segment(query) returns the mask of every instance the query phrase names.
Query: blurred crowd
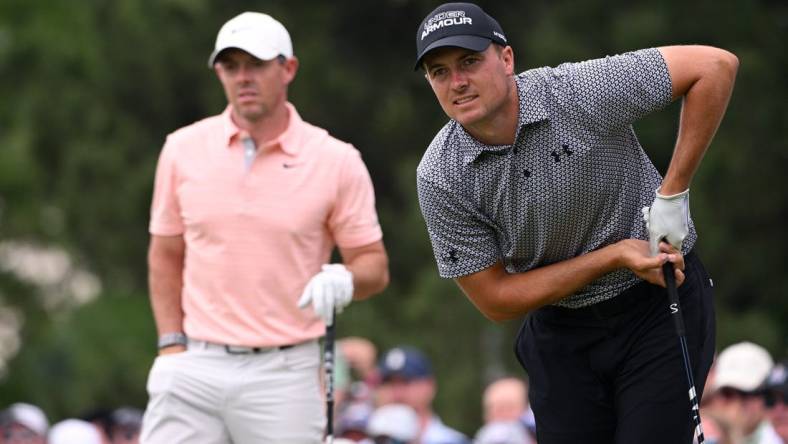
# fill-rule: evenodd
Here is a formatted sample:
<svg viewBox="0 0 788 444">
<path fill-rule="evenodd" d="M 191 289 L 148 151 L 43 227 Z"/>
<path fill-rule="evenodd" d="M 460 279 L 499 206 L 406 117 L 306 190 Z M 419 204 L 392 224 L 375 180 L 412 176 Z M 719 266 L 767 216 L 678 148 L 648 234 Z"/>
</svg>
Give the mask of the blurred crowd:
<svg viewBox="0 0 788 444">
<path fill-rule="evenodd" d="M 336 402 L 335 442 L 371 444 L 535 444 L 535 426 L 527 399 L 528 394 L 527 381 L 517 377 L 507 377 L 496 380 L 487 386 L 482 396 L 483 418 L 484 424 L 472 438 L 465 435 L 444 422 L 433 406 L 438 386 L 429 358 L 419 349 L 408 346 L 399 346 L 388 350 L 379 357 L 375 346 L 363 337 L 342 338 L 337 344 Z"/>
<path fill-rule="evenodd" d="M 78 418 L 68 418 L 52 424 L 43 410 L 37 406 L 29 403 L 19 402 L 11 405 L 0 412 L 0 444 L 138 444 L 144 411 L 134 407 L 125 406 L 114 409 L 99 409 L 89 412 Z"/>
<path fill-rule="evenodd" d="M 334 443 L 340 444 L 536 444 L 534 417 L 528 403 L 528 382 L 520 377 L 503 377 L 488 383 L 482 395 L 482 425 L 473 436 L 467 436 L 443 421 L 432 405 L 438 386 L 429 358 L 419 349 L 408 346 L 396 346 L 379 356 L 376 347 L 365 338 L 350 337 L 337 340 L 335 371 L 335 402 Z M 788 442 L 788 412 L 785 401 L 788 390 L 788 359 L 776 363 L 764 348 L 751 342 L 740 342 L 723 349 L 716 358 L 706 385 L 700 411 L 707 444 L 779 444 Z M 43 410 L 34 405 L 20 402 L 6 407 L 0 414 L 0 444 L 22 443 L 41 444 L 121 444 L 137 443 L 144 413 L 133 406 L 99 410 L 52 424 Z"/>
<path fill-rule="evenodd" d="M 518 377 L 503 377 L 492 382 L 486 387 L 482 396 L 483 426 L 470 438 L 443 421 L 439 413 L 434 410 L 433 402 L 438 390 L 438 383 L 433 372 L 431 361 L 423 351 L 411 346 L 400 346 L 387 350 L 379 356 L 376 347 L 368 340 L 358 337 L 349 337 L 337 341 L 335 382 L 336 416 L 334 427 L 335 443 L 395 444 L 535 444 L 535 426 L 532 413 L 529 407 L 527 381 Z"/>
</svg>

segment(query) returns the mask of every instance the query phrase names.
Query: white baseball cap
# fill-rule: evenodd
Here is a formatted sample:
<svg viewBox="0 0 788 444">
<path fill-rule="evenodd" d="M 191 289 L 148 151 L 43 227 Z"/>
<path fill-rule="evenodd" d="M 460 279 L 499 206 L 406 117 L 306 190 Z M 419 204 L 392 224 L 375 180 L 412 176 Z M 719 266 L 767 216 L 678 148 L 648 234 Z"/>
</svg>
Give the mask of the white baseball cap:
<svg viewBox="0 0 788 444">
<path fill-rule="evenodd" d="M 745 341 L 734 344 L 726 348 L 719 354 L 715 366 L 715 374 L 711 389 L 716 390 L 723 387 L 729 387 L 746 392 L 755 392 L 765 380 L 774 364 L 771 356 L 764 348 L 754 343 Z"/>
<path fill-rule="evenodd" d="M 289 33 L 282 24 L 267 14 L 255 12 L 245 12 L 226 22 L 218 32 L 214 50 L 211 54 L 208 61 L 209 67 L 213 67 L 216 57 L 222 50 L 230 48 L 237 48 L 247 52 L 261 60 L 271 60 L 280 55 L 289 58 L 293 56 L 292 44 Z"/>
<path fill-rule="evenodd" d="M 402 404 L 389 404 L 377 408 L 372 414 L 367 425 L 367 434 L 373 437 L 386 436 L 403 441 L 409 442 L 417 437 L 419 432 L 419 420 L 415 411 L 409 406 Z"/>
<path fill-rule="evenodd" d="M 500 422 L 492 422 L 485 425 L 477 432 L 474 441 L 475 444 L 533 444 L 533 440 L 529 437 L 524 424 L 516 421 L 502 421 Z"/>
<path fill-rule="evenodd" d="M 9 419 L 13 422 L 19 423 L 40 436 L 46 436 L 49 427 L 49 423 L 45 414 L 39 407 L 31 404 L 18 402 L 8 407 L 7 412 Z"/>
<path fill-rule="evenodd" d="M 67 419 L 57 423 L 51 428 L 48 439 L 48 444 L 102 444 L 101 435 L 96 425 L 86 421 L 78 419 Z"/>
</svg>

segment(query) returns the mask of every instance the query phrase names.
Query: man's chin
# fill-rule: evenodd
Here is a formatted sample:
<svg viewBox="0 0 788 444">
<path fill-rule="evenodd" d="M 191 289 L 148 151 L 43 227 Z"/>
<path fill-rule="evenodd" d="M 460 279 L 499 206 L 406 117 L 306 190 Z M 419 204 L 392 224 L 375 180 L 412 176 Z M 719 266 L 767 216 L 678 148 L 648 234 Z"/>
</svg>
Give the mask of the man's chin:
<svg viewBox="0 0 788 444">
<path fill-rule="evenodd" d="M 452 118 L 464 127 L 472 126 L 478 123 L 482 120 L 481 116 L 475 113 L 456 113 Z"/>
<path fill-rule="evenodd" d="M 264 116 L 264 112 L 260 107 L 246 106 L 240 105 L 242 106 L 235 106 L 235 113 L 245 120 L 253 122 L 262 119 Z"/>
</svg>

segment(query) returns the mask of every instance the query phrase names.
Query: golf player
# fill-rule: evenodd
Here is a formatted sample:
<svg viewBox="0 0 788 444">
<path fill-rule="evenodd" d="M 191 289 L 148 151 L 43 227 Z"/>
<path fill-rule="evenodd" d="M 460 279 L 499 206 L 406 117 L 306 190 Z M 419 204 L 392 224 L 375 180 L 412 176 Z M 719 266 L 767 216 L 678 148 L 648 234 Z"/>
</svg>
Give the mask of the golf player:
<svg viewBox="0 0 788 444">
<path fill-rule="evenodd" d="M 287 97 L 288 87 L 296 75 L 298 63 L 286 28 L 266 14 L 247 12 L 229 20 L 219 31 L 208 65 L 215 71 L 229 104 L 224 112 L 179 129 L 168 136 L 158 160 L 150 221 L 149 274 L 151 304 L 159 336 L 159 352 L 148 378 L 149 403 L 145 414 L 141 442 L 148 444 L 193 444 L 321 443 L 325 424 L 325 403 L 320 384 L 320 352 L 317 340 L 337 313 L 353 299 L 364 299 L 382 290 L 388 282 L 388 262 L 374 205 L 374 191 L 368 172 L 356 148 L 303 121 Z M 335 245 L 343 263 L 328 263 Z"/>
<path fill-rule="evenodd" d="M 646 49 L 588 61 L 534 69 L 516 75 L 514 53 L 500 24 L 473 3 L 444 3 L 426 16 L 416 32 L 417 62 L 449 120 L 430 143 L 417 169 L 418 196 L 441 277 L 454 279 L 483 315 L 497 322 L 527 316 L 516 341 L 516 356 L 530 377 L 530 401 L 535 414 L 538 443 L 691 443 L 693 428 L 681 350 L 667 300 L 661 266 L 668 261 L 674 264 L 696 385 L 702 388 L 713 357 L 715 329 L 712 282 L 693 248 L 698 238 L 689 214 L 689 184 L 727 108 L 738 66 L 737 58 L 725 50 L 704 46 L 676 46 Z M 677 140 L 665 178 L 661 177 L 638 142 L 631 123 L 679 99 L 683 99 Z"/>
</svg>

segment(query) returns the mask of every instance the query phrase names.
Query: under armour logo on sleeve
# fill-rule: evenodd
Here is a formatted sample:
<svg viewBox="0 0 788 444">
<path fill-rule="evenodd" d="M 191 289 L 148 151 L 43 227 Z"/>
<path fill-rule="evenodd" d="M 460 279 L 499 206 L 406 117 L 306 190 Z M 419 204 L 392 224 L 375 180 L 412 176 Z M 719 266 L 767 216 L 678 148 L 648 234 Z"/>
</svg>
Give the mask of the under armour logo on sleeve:
<svg viewBox="0 0 788 444">
<path fill-rule="evenodd" d="M 456 264 L 459 260 L 456 249 L 452 249 L 447 253 L 442 256 L 442 260 L 445 262 L 450 262 L 454 264 Z"/>
</svg>

